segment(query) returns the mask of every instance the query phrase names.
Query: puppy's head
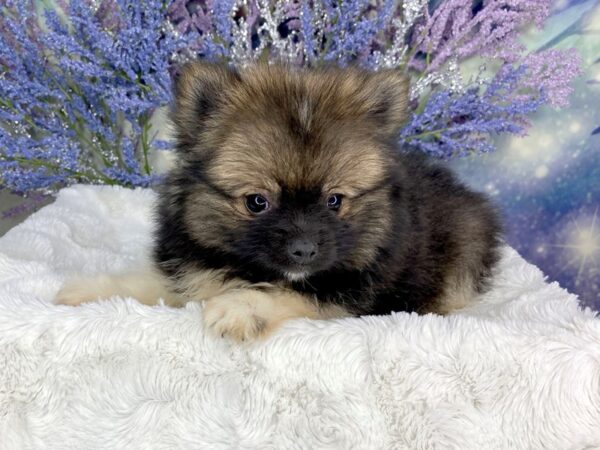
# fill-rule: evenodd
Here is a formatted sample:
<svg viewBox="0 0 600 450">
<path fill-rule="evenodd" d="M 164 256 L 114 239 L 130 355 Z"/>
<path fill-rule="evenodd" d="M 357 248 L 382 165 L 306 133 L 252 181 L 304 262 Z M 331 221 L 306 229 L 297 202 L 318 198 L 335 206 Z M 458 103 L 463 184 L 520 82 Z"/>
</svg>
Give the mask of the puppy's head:
<svg viewBox="0 0 600 450">
<path fill-rule="evenodd" d="M 406 114 L 408 84 L 404 75 L 392 70 L 372 73 L 355 69 L 292 70 L 279 66 L 255 66 L 237 72 L 227 67 L 202 63 L 192 63 L 184 68 L 176 83 L 176 100 L 173 115 L 177 136 L 179 165 L 171 179 L 175 190 L 183 195 L 183 218 L 188 234 L 197 242 L 235 260 L 241 266 L 253 267 L 293 281 L 330 269 L 360 269 L 372 262 L 390 234 L 393 195 L 390 179 L 395 162 L 392 142 Z"/>
</svg>

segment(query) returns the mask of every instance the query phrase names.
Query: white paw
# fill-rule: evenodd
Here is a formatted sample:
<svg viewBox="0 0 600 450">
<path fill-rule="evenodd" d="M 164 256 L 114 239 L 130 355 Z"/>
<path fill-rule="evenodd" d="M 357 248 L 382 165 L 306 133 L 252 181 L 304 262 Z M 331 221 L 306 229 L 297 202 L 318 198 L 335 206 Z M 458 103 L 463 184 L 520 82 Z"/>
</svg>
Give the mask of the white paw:
<svg viewBox="0 0 600 450">
<path fill-rule="evenodd" d="M 272 302 L 268 295 L 262 292 L 247 290 L 234 290 L 212 298 L 205 303 L 203 314 L 203 320 L 206 327 L 217 336 L 228 337 L 238 341 L 248 341 L 267 335 L 273 328 L 273 324 L 265 313 L 265 305 Z"/>
</svg>

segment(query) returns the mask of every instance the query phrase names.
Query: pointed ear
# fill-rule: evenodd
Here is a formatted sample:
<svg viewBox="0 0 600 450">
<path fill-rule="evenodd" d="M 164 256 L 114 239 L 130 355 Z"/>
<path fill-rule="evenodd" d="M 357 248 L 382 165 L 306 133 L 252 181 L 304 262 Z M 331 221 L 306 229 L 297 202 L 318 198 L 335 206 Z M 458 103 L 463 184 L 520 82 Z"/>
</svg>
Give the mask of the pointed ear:
<svg viewBox="0 0 600 450">
<path fill-rule="evenodd" d="M 206 126 L 211 117 L 218 109 L 223 100 L 228 89 L 239 81 L 239 76 L 235 70 L 229 66 L 199 61 L 186 63 L 180 70 L 174 81 L 174 105 L 172 116 L 179 144 L 194 144 L 199 134 Z"/>
<path fill-rule="evenodd" d="M 374 73 L 370 77 L 366 90 L 369 96 L 368 109 L 368 115 L 375 120 L 378 128 L 386 135 L 394 138 L 408 116 L 409 95 L 409 79 L 406 74 L 396 69 L 385 69 Z"/>
</svg>

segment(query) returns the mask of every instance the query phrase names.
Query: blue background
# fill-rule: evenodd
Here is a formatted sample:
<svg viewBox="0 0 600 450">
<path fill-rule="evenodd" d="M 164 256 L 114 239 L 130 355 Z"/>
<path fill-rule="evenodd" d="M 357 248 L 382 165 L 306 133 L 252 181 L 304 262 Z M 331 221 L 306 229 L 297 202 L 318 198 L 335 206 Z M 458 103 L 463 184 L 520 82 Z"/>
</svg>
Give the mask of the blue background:
<svg viewBox="0 0 600 450">
<path fill-rule="evenodd" d="M 600 126 L 600 1 L 578 1 L 561 0 L 555 4 L 552 15 L 543 30 L 530 30 L 524 35 L 523 42 L 531 51 L 548 48 L 577 48 L 583 63 L 583 75 L 576 80 L 570 106 L 557 111 L 545 107 L 535 116 L 527 137 L 502 137 L 497 140 L 499 149 L 495 153 L 455 160 L 450 163 L 469 184 L 491 196 L 502 211 L 507 233 L 506 240 L 526 259 L 540 267 L 548 278 L 580 296 L 583 304 L 600 311 L 600 130 L 593 134 Z M 464 68 L 467 73 L 476 71 L 481 62 L 473 61 Z"/>
</svg>

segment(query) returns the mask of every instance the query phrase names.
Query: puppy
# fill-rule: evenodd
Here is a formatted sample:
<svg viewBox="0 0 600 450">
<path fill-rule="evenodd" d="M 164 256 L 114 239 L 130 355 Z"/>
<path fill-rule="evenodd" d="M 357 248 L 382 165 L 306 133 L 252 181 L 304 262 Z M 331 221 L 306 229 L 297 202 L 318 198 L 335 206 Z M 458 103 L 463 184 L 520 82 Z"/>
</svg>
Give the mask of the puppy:
<svg viewBox="0 0 600 450">
<path fill-rule="evenodd" d="M 458 182 L 448 170 L 418 154 L 406 154 L 397 144 L 398 131 L 407 116 L 408 82 L 404 74 L 390 69 L 374 73 L 356 69 L 291 70 L 282 66 L 260 65 L 237 71 L 225 66 L 196 62 L 185 66 L 176 81 L 173 120 L 175 124 L 178 160 L 161 189 L 157 217 L 153 270 L 70 283 L 58 295 L 58 303 L 74 304 L 119 294 L 153 305 L 161 297 L 169 304 L 180 305 L 190 300 L 205 301 L 203 317 L 206 326 L 218 335 L 244 340 L 266 336 L 286 320 L 299 317 L 318 319 L 407 311 L 445 314 L 468 305 L 484 288 L 498 256 L 500 230 L 497 215 L 486 199 Z"/>
</svg>

